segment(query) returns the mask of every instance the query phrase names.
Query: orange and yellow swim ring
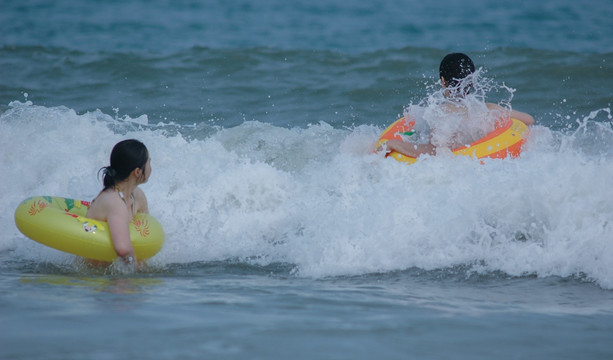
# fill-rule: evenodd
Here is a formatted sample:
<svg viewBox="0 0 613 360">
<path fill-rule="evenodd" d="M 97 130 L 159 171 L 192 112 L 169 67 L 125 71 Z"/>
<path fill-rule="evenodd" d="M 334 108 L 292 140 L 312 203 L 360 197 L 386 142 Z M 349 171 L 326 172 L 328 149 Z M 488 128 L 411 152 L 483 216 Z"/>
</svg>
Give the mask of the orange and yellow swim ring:
<svg viewBox="0 0 613 360">
<path fill-rule="evenodd" d="M 467 155 L 478 159 L 485 158 L 495 158 L 518 157 L 520 153 L 528 133 L 528 127 L 522 122 L 511 117 L 510 119 L 499 121 L 495 130 L 478 140 L 468 145 L 453 149 L 452 152 L 457 155 Z M 382 132 L 374 148 L 377 149 L 391 139 L 397 139 L 402 140 L 402 136 L 411 134 L 416 121 L 408 120 L 404 117 L 393 123 Z M 417 161 L 417 159 L 397 152 L 391 152 L 386 156 L 391 156 L 397 161 L 411 164 Z"/>
</svg>

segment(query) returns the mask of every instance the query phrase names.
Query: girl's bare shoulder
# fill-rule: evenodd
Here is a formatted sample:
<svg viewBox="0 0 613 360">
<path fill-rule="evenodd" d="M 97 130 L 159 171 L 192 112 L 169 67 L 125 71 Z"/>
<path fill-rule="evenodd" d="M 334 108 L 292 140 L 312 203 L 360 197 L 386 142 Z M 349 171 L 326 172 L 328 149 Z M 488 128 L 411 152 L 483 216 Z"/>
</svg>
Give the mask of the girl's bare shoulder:
<svg viewBox="0 0 613 360">
<path fill-rule="evenodd" d="M 93 209 L 98 209 L 104 212 L 114 211 L 118 209 L 122 209 L 125 205 L 123 201 L 117 192 L 113 190 L 105 190 L 99 195 L 91 205 Z"/>
<path fill-rule="evenodd" d="M 141 190 L 138 186 L 134 191 L 134 195 L 137 205 L 136 213 L 137 212 L 148 213 L 148 205 L 146 196 L 142 189 Z"/>
</svg>

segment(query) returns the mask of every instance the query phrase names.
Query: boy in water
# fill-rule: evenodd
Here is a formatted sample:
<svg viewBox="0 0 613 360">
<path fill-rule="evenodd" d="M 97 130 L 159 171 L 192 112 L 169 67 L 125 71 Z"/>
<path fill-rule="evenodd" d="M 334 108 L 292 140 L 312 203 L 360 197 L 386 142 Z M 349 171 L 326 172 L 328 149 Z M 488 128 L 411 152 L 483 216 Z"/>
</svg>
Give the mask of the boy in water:
<svg viewBox="0 0 613 360">
<path fill-rule="evenodd" d="M 393 139 L 385 143 L 387 153 L 394 151 L 415 158 L 423 154 L 437 155 L 437 148 L 449 148 L 453 149 L 467 143 L 478 140 L 470 137 L 471 129 L 462 129 L 470 126 L 467 105 L 465 98 L 469 94 L 472 83 L 472 76 L 475 71 L 474 63 L 467 55 L 460 53 L 452 53 L 445 56 L 440 64 L 439 72 L 444 95 L 446 101 L 436 110 L 439 117 L 460 119 L 464 126 L 459 126 L 444 138 L 436 133 L 438 129 L 431 127 L 430 142 L 422 144 Z M 519 111 L 506 109 L 499 105 L 485 102 L 486 112 L 494 112 L 505 117 L 515 118 L 529 126 L 534 124 L 534 118 L 530 115 Z"/>
</svg>

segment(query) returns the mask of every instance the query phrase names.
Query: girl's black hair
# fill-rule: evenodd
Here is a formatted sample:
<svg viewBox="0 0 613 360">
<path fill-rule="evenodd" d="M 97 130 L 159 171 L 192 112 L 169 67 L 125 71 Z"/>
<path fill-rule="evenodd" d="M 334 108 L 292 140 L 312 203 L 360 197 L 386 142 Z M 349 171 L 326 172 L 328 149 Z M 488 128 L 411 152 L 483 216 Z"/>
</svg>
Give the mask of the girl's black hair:
<svg viewBox="0 0 613 360">
<path fill-rule="evenodd" d="M 104 190 L 114 187 L 117 183 L 122 181 L 129 177 L 130 173 L 136 168 L 140 168 L 144 170 L 149 157 L 148 151 L 145 145 L 140 141 L 133 139 L 128 139 L 117 143 L 113 148 L 110 157 L 110 165 L 106 167 L 101 168 L 100 171 L 103 171 L 103 180 Z"/>
<path fill-rule="evenodd" d="M 473 61 L 466 54 L 460 53 L 450 53 L 443 58 L 440 64 L 439 69 L 440 77 L 443 77 L 448 84 L 448 86 L 453 88 L 461 85 L 467 93 L 471 85 L 469 81 L 465 82 L 461 81 L 467 77 L 475 71 L 475 67 Z"/>
</svg>

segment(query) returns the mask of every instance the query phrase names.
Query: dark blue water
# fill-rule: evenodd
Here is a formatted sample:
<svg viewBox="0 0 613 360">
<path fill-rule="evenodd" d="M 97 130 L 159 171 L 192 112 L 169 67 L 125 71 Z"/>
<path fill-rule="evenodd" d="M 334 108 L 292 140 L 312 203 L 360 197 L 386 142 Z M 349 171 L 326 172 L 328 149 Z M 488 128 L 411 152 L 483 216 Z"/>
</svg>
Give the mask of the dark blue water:
<svg viewBox="0 0 613 360">
<path fill-rule="evenodd" d="M 4 211 L 0 216 L 0 359 L 154 358 L 293 359 L 447 358 L 496 359 L 610 359 L 613 355 L 610 339 L 613 328 L 613 187 L 611 103 L 613 99 L 613 3 L 609 1 L 487 1 L 451 2 L 392 1 L 355 3 L 344 1 L 55 1 L 2 2 L 0 17 L 0 197 Z M 94 268 L 24 237 L 14 225 L 13 212 L 22 199 L 36 194 L 91 199 L 101 188 L 95 172 L 107 162 L 111 145 L 130 136 L 146 142 L 152 156 L 153 176 L 144 187 L 151 211 L 164 225 L 167 243 L 144 270 L 125 274 L 114 268 Z M 512 107 L 532 114 L 537 121 L 520 159 L 479 163 L 466 159 L 435 157 L 407 167 L 371 153 L 378 134 L 410 104 L 416 104 L 437 88 L 439 60 L 450 51 L 467 52 L 495 85 L 486 97 L 493 102 L 511 100 Z"/>
</svg>

